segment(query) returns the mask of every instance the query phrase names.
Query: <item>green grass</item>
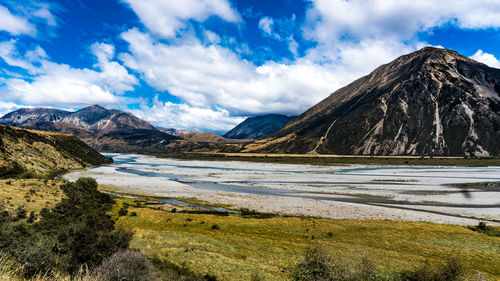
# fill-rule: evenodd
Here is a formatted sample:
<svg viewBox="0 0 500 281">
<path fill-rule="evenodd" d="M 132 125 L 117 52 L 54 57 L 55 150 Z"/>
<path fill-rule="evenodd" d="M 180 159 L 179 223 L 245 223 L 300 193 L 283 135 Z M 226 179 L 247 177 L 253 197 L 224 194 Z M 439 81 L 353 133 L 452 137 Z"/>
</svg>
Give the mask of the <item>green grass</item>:
<svg viewBox="0 0 500 281">
<path fill-rule="evenodd" d="M 287 270 L 299 260 L 308 246 L 320 244 L 333 256 L 348 263 L 359 260 L 363 254 L 369 255 L 381 271 L 388 273 L 401 270 L 412 269 L 427 262 L 435 263 L 452 254 L 458 254 L 468 268 L 484 272 L 490 277 L 500 281 L 500 246 L 499 227 L 488 226 L 479 230 L 474 227 L 469 228 L 461 226 L 425 223 L 386 221 L 338 220 L 307 217 L 258 216 L 230 214 L 226 216 L 198 213 L 174 213 L 160 209 L 158 206 L 141 204 L 138 208 L 136 202 L 145 199 L 123 198 L 116 198 L 116 204 L 110 213 L 116 220 L 117 224 L 132 228 L 136 232 L 130 247 L 138 249 L 152 258 L 172 263 L 180 267 L 185 267 L 199 274 L 209 274 L 217 276 L 218 280 L 250 280 L 251 276 L 258 275 L 265 280 L 286 280 Z M 13 210 L 19 205 L 25 205 L 27 210 L 37 212 L 43 207 L 57 203 L 63 195 L 59 188 L 60 182 L 47 180 L 47 184 L 38 179 L 6 179 L 0 181 L 0 201 L 9 200 L 9 209 Z M 125 202 L 129 214 L 119 217 L 117 212 L 123 207 Z M 32 189 L 38 190 L 30 196 L 30 202 L 26 202 L 25 194 Z"/>
<path fill-rule="evenodd" d="M 330 156 L 325 155 L 317 156 L 303 155 L 305 156 L 295 155 L 286 156 L 281 154 L 277 155 L 269 154 L 264 155 L 252 154 L 245 156 L 244 153 L 233 154 L 229 153 L 180 153 L 176 154 L 154 153 L 153 156 L 164 158 L 171 158 L 185 160 L 227 161 L 245 161 L 250 162 L 288 164 L 325 165 L 329 166 L 334 165 L 349 165 L 353 164 L 364 165 L 386 165 L 409 166 L 456 166 L 473 167 L 500 166 L 500 158 L 473 158 L 451 157 L 432 157 L 428 156 L 422 157 L 414 157 L 410 156 L 406 157 L 376 156 L 372 157 L 368 156 Z"/>
<path fill-rule="evenodd" d="M 131 246 L 142 251 L 151 257 L 156 257 L 182 266 L 184 265 L 198 273 L 215 275 L 222 280 L 249 280 L 252 275 L 258 273 L 266 280 L 276 280 L 285 279 L 287 269 L 296 262 L 311 243 L 320 243 L 330 254 L 348 261 L 360 260 L 361 254 L 369 254 L 382 271 L 388 271 L 411 269 L 427 261 L 438 262 L 448 255 L 455 253 L 462 257 L 467 267 L 484 272 L 492 276 L 500 277 L 500 239 L 459 226 L 422 223 L 383 221 L 363 221 L 292 217 L 252 218 L 239 215 L 222 216 L 203 214 L 172 213 L 157 209 L 129 207 L 129 212 L 136 212 L 137 216 L 120 217 L 117 223 L 133 228 L 136 232 Z M 119 200 L 114 212 L 126 201 L 133 205 L 133 199 Z M 214 224 L 220 229 L 211 229 Z"/>
</svg>

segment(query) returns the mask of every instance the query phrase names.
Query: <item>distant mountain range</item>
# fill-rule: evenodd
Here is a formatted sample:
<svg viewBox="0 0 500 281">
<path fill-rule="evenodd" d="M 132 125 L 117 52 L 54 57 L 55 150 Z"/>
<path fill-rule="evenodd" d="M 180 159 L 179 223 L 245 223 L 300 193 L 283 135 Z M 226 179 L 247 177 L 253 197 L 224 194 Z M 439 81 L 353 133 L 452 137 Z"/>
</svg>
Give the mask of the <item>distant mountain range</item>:
<svg viewBox="0 0 500 281">
<path fill-rule="evenodd" d="M 381 66 L 369 74 L 338 90 L 267 138 L 248 145 L 244 151 L 248 152 L 334 154 L 389 155 L 442 155 L 479 157 L 500 156 L 500 70 L 492 68 L 460 55 L 454 51 L 427 47 L 413 53 L 402 56 L 390 63 Z"/>
<path fill-rule="evenodd" d="M 297 116 L 293 116 L 289 117 L 285 115 L 273 114 L 269 114 L 267 115 L 257 116 L 248 118 L 234 128 L 227 132 L 224 136 L 225 138 L 236 139 L 261 139 L 265 138 L 276 131 L 281 128 Z"/>
<path fill-rule="evenodd" d="M 41 108 L 25 108 L 17 110 L 7 114 L 0 119 L 0 123 L 11 125 L 20 125 L 32 121 L 37 121 L 60 122 L 74 125 L 78 127 L 96 132 L 109 133 L 107 132 L 127 131 L 136 129 L 149 130 L 157 130 L 152 125 L 130 113 L 113 109 L 109 110 L 98 105 L 94 105 L 79 110 L 75 112 L 70 112 L 61 110 Z"/>
<path fill-rule="evenodd" d="M 109 110 L 98 105 L 93 105 L 74 112 L 46 108 L 20 109 L 7 114 L 0 119 L 0 123 L 38 130 L 71 134 L 75 136 L 93 148 L 105 152 L 144 152 L 152 153 L 156 152 L 169 153 L 174 153 L 188 151 L 239 151 L 245 141 L 228 139 L 212 133 L 198 133 L 188 130 L 183 130 L 171 128 L 157 128 L 130 113 L 113 109 Z"/>
</svg>

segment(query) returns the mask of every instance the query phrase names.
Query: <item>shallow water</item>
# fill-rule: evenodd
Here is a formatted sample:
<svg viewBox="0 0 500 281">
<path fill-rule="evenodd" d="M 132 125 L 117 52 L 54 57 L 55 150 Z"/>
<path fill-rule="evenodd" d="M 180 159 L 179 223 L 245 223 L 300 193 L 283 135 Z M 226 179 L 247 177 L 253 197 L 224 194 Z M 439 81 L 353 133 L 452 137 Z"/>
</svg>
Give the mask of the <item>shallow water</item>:
<svg viewBox="0 0 500 281">
<path fill-rule="evenodd" d="M 149 188 L 168 192 L 169 188 L 190 188 L 226 194 L 249 194 L 282 197 L 292 197 L 319 200 L 335 201 L 439 213 L 455 216 L 472 217 L 500 221 L 500 188 L 483 186 L 463 188 L 454 187 L 450 184 L 473 182 L 500 182 L 500 167 L 423 167 L 361 166 L 357 165 L 333 167 L 229 161 L 210 161 L 163 159 L 149 156 L 125 154 L 107 154 L 115 160 L 114 164 L 74 172 L 65 176 L 71 180 L 81 176 L 91 176 L 97 178 L 99 183 L 118 186 L 123 185 L 135 186 L 140 185 L 136 192 L 140 193 Z"/>
</svg>

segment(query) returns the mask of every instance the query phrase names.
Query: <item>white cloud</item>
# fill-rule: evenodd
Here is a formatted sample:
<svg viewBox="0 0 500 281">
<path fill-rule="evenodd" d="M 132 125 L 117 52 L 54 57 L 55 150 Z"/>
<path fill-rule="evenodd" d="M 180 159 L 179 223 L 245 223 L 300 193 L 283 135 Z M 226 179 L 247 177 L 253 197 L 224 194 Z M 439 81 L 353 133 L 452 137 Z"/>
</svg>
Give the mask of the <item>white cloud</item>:
<svg viewBox="0 0 500 281">
<path fill-rule="evenodd" d="M 274 32 L 274 21 L 272 18 L 268 17 L 264 17 L 260 19 L 258 25 L 259 27 L 265 35 L 272 37 L 279 40 L 280 39 L 280 35 L 278 33 Z"/>
<path fill-rule="evenodd" d="M 16 110 L 20 108 L 26 108 L 30 106 L 21 106 L 11 102 L 8 102 L 0 101 L 0 117 L 2 117 L 6 114 Z"/>
<path fill-rule="evenodd" d="M 483 63 L 491 67 L 498 68 L 500 69 L 500 62 L 494 55 L 487 53 L 483 52 L 482 50 L 478 50 L 475 54 L 470 57 L 470 58 Z"/>
<path fill-rule="evenodd" d="M 242 122 L 245 118 L 237 117 L 231 117 L 229 111 L 219 108 L 214 109 L 207 107 L 194 107 L 187 104 L 175 104 L 170 102 L 162 103 L 155 98 L 151 106 L 144 105 L 140 110 L 129 110 L 135 115 L 157 126 L 172 128 L 189 129 L 199 131 L 226 131 L 231 129 L 238 124 Z"/>
<path fill-rule="evenodd" d="M 228 110 L 233 114 L 247 114 L 272 112 L 281 113 L 296 113 L 306 109 L 326 96 L 332 89 L 336 87 L 335 83 L 339 78 L 334 77 L 330 71 L 319 65 L 315 65 L 306 60 L 287 65 L 271 62 L 258 66 L 241 59 L 230 50 L 217 45 L 204 46 L 199 42 L 191 41 L 187 44 L 179 45 L 168 45 L 156 41 L 146 34 L 133 29 L 122 34 L 122 38 L 129 43 L 130 54 L 121 54 L 120 58 L 126 66 L 140 73 L 145 81 L 156 89 L 169 92 L 195 107 L 220 106 Z"/>
<path fill-rule="evenodd" d="M 233 22 L 237 22 L 241 20 L 237 11 L 232 8 L 230 3 L 226 0 L 184 0 L 180 1 L 150 0 L 121 0 L 129 5 L 138 16 L 143 24 L 151 31 L 157 35 L 167 38 L 175 36 L 176 31 L 184 27 L 187 20 L 192 19 L 199 21 L 203 21 L 213 15 L 218 16 L 227 21 Z"/>
<path fill-rule="evenodd" d="M 32 77 L 16 78 L 0 78 L 0 93 L 4 100 L 14 101 L 34 105 L 43 105 L 74 106 L 94 104 L 117 104 L 121 100 L 114 94 L 121 94 L 126 91 L 132 90 L 134 85 L 138 83 L 137 79 L 132 75 L 128 73 L 126 69 L 115 61 L 111 61 L 115 49 L 109 44 L 94 44 L 91 48 L 98 60 L 95 66 L 96 70 L 84 68 L 78 69 L 65 64 L 58 64 L 47 60 L 45 53 L 40 47 L 28 52 L 23 56 L 16 51 L 11 49 L 7 55 L 1 56 L 2 46 L 12 47 L 14 41 L 0 42 L 0 55 L 8 64 L 26 69 L 33 75 Z"/>
<path fill-rule="evenodd" d="M 412 39 L 416 32 L 427 30 L 432 27 L 440 26 L 446 23 L 452 23 L 461 28 L 477 28 L 500 27 L 500 0 L 482 0 L 478 1 L 462 0 L 448 0 L 444 1 L 426 0 L 415 1 L 411 0 L 391 0 L 387 1 L 373 0 L 313 0 L 313 6 L 307 11 L 308 24 L 305 30 L 308 37 L 323 42 L 336 41 L 343 35 L 360 39 L 365 38 L 392 38 L 400 40 Z"/>
<path fill-rule="evenodd" d="M 34 25 L 30 24 L 26 18 L 19 16 L 14 15 L 4 6 L 0 5 L 0 30 L 6 31 L 13 35 L 27 34 L 28 35 L 34 35 L 36 32 Z"/>
</svg>

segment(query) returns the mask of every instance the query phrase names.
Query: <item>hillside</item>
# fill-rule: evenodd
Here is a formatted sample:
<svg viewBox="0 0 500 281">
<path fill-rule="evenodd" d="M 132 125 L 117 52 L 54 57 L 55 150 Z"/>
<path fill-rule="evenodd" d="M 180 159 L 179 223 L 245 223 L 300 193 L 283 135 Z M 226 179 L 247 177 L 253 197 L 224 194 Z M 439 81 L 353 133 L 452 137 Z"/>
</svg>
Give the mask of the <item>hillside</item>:
<svg viewBox="0 0 500 281">
<path fill-rule="evenodd" d="M 225 138 L 236 139 L 261 139 L 265 138 L 275 132 L 281 128 L 297 116 L 293 116 L 289 117 L 285 115 L 273 114 L 269 114 L 267 115 L 257 116 L 248 118 L 234 128 L 227 132 L 224 136 Z"/>
<path fill-rule="evenodd" d="M 325 99 L 302 114 L 266 139 L 247 146 L 244 151 L 284 153 L 387 155 L 442 155 L 476 157 L 500 156 L 500 71 L 462 56 L 454 51 L 427 47 L 413 53 L 402 56 L 390 63 L 379 67 L 371 73 L 338 90 Z"/>
<path fill-rule="evenodd" d="M 3 125 L 0 125 L 0 176 L 16 174 L 30 170 L 40 173 L 55 169 L 74 169 L 103 164 L 112 162 L 112 160 L 100 154 L 72 135 L 31 130 Z"/>
</svg>

